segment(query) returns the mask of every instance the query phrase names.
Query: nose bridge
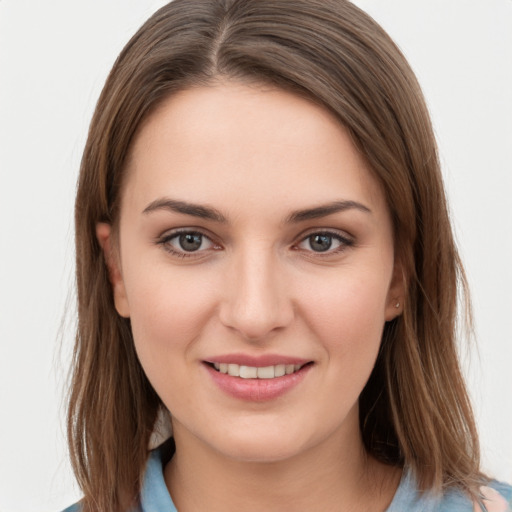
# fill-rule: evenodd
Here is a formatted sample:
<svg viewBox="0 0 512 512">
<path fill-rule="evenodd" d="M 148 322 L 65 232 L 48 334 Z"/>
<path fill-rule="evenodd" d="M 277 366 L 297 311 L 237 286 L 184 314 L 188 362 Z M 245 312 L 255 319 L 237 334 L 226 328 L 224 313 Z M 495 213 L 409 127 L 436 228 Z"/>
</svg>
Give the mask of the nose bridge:
<svg viewBox="0 0 512 512">
<path fill-rule="evenodd" d="M 228 271 L 226 296 L 221 313 L 221 319 L 225 325 L 238 331 L 244 338 L 254 340 L 261 339 L 277 329 L 285 327 L 293 317 L 293 306 L 285 282 L 285 278 L 280 260 L 275 251 L 264 242 L 245 246 L 234 254 L 232 263 Z"/>
</svg>

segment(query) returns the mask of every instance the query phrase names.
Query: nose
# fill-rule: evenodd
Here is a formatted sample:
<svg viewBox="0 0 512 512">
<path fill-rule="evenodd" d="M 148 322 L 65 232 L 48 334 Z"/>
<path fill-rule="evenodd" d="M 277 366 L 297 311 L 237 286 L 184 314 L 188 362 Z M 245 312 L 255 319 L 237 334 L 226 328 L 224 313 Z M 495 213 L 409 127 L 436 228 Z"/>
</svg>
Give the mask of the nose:
<svg viewBox="0 0 512 512">
<path fill-rule="evenodd" d="M 294 317 L 293 301 L 282 269 L 277 257 L 269 251 L 262 250 L 258 251 L 248 251 L 235 258 L 227 273 L 226 286 L 223 293 L 224 299 L 221 305 L 219 314 L 221 322 L 230 329 L 234 330 L 245 339 L 251 341 L 261 341 L 267 338 L 272 334 L 285 328 L 291 323 Z"/>
</svg>

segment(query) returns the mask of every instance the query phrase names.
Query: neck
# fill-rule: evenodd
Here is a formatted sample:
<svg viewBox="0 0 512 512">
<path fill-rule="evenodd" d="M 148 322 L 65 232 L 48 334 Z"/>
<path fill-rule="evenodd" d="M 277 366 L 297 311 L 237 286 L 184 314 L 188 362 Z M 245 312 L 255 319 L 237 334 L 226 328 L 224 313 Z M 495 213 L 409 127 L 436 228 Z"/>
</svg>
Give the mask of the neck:
<svg viewBox="0 0 512 512">
<path fill-rule="evenodd" d="M 174 502 L 180 512 L 192 512 L 203 510 L 214 512 L 281 510 L 285 508 L 296 511 L 320 510 L 331 511 L 385 510 L 390 502 L 398 484 L 400 473 L 397 469 L 382 465 L 366 454 L 357 427 L 356 434 L 347 439 L 344 432 L 334 433 L 332 437 L 292 457 L 283 460 L 268 462 L 251 462 L 237 460 L 224 456 L 199 440 L 187 431 L 176 425 L 174 429 L 176 453 L 165 469 L 165 479 Z"/>
</svg>

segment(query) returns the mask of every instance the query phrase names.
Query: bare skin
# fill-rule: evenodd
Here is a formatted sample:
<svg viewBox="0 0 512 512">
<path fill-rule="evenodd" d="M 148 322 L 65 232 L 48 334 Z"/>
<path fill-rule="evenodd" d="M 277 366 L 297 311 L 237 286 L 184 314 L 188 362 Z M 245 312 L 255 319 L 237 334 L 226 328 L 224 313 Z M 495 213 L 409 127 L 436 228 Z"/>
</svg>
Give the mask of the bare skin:
<svg viewBox="0 0 512 512">
<path fill-rule="evenodd" d="M 269 88 L 221 82 L 215 85 L 187 90 L 170 97 L 144 124 L 134 142 L 122 198 L 118 246 L 114 248 L 108 224 L 97 225 L 98 238 L 108 256 L 117 312 L 131 320 L 136 350 L 147 376 L 171 413 L 177 452 L 165 469 L 165 480 L 179 512 L 252 510 L 335 511 L 384 511 L 398 486 L 401 470 L 380 464 L 364 452 L 359 429 L 358 398 L 375 364 L 384 323 L 401 313 L 400 299 L 403 295 L 400 264 L 395 259 L 391 218 L 382 191 L 344 129 L 329 112 L 292 94 Z M 289 388 L 259 400 L 219 388 L 216 361 L 224 357 L 256 360 L 294 358 L 304 362 Z M 226 374 L 223 378 L 230 390 L 242 377 Z"/>
<path fill-rule="evenodd" d="M 354 444 L 351 449 L 343 451 L 344 445 L 340 442 L 338 451 L 332 451 L 331 443 L 327 442 L 311 451 L 282 462 L 252 463 L 227 460 L 212 451 L 199 449 L 194 457 L 190 457 L 189 445 L 185 443 L 182 447 L 184 457 L 177 453 L 165 468 L 165 479 L 174 502 L 179 511 L 192 512 L 207 509 L 212 512 L 233 511 L 255 512 L 265 510 L 278 512 L 283 510 L 335 512 L 344 511 L 384 511 L 390 504 L 400 481 L 402 470 L 384 465 L 365 455 L 359 444 Z"/>
</svg>

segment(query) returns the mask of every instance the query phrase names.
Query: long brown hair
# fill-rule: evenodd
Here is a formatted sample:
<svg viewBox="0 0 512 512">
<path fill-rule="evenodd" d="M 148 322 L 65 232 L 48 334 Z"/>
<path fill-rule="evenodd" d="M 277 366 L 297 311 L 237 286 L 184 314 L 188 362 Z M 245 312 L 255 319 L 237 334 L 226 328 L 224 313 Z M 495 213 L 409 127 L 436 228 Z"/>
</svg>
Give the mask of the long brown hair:
<svg viewBox="0 0 512 512">
<path fill-rule="evenodd" d="M 328 108 L 346 128 L 383 188 L 393 220 L 397 256 L 402 263 L 406 292 L 403 315 L 386 324 L 376 366 L 360 397 L 360 424 L 366 451 L 385 463 L 412 468 L 421 489 L 441 490 L 446 486 L 456 486 L 474 495 L 480 480 L 478 438 L 458 361 L 455 330 L 458 290 L 465 289 L 464 276 L 453 239 L 431 123 L 419 85 L 401 52 L 377 23 L 347 0 L 175 0 L 155 13 L 130 40 L 114 64 L 98 102 L 83 155 L 75 210 L 78 306 L 79 321 L 74 356 L 68 420 L 68 434 L 73 468 L 84 494 L 83 511 L 112 511 L 127 508 L 137 495 L 148 454 L 148 444 L 161 403 L 144 374 L 135 353 L 129 320 L 116 314 L 105 261 L 95 235 L 96 224 L 102 220 L 116 226 L 126 158 L 134 135 L 142 122 L 169 94 L 195 85 L 212 83 L 217 77 L 270 84 L 304 96 Z"/>
</svg>

